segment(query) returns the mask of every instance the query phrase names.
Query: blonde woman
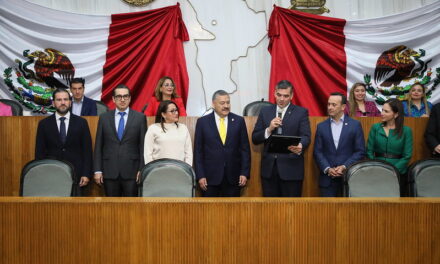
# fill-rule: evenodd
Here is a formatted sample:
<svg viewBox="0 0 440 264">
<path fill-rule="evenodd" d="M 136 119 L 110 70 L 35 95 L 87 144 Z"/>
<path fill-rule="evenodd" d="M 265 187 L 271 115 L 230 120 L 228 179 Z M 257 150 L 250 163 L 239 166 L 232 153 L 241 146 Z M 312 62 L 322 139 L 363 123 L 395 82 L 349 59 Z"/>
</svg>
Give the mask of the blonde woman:
<svg viewBox="0 0 440 264">
<path fill-rule="evenodd" d="M 407 117 L 428 117 L 430 113 L 432 108 L 432 104 L 426 100 L 426 90 L 424 85 L 420 83 L 416 83 L 412 85 L 408 94 L 408 98 L 405 102 L 403 100 L 404 114 Z"/>
</svg>

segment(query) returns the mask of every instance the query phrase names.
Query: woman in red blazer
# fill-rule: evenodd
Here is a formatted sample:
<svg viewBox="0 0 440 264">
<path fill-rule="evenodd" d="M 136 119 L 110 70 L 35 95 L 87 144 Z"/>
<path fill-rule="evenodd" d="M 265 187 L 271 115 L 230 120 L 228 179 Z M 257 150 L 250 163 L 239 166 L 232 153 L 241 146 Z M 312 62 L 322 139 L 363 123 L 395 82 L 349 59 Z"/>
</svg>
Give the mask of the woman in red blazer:
<svg viewBox="0 0 440 264">
<path fill-rule="evenodd" d="M 148 103 L 148 106 L 144 113 L 147 116 L 156 116 L 157 111 L 159 105 L 162 101 L 169 100 L 173 101 L 177 106 L 179 110 L 179 116 L 187 116 L 184 104 L 182 98 L 178 95 L 177 95 L 174 81 L 169 76 L 163 76 L 159 81 L 155 89 L 155 96 L 152 97 Z"/>
</svg>

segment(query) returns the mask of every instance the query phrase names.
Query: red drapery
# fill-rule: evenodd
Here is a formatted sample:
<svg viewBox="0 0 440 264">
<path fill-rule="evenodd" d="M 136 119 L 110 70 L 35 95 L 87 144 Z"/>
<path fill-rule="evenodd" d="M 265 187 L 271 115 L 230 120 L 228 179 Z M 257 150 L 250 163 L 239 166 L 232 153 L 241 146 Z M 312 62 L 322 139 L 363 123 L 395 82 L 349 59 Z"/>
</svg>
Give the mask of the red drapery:
<svg viewBox="0 0 440 264">
<path fill-rule="evenodd" d="M 346 57 L 344 49 L 345 39 L 343 32 L 345 20 L 313 15 L 274 6 L 269 25 L 269 35 L 270 41 L 268 49 L 272 56 L 269 95 L 269 100 L 274 103 L 274 90 L 277 82 L 281 80 L 290 80 L 295 88 L 292 103 L 308 108 L 310 116 L 320 116 L 325 115 L 328 96 L 332 92 L 340 92 L 346 95 Z"/>
<path fill-rule="evenodd" d="M 113 109 L 114 107 L 112 100 L 112 89 L 119 84 L 126 84 L 131 90 L 132 98 L 131 107 L 139 111 L 154 94 L 155 87 L 159 79 L 164 76 L 170 76 L 176 82 L 176 90 L 186 105 L 189 83 L 183 47 L 183 41 L 189 41 L 188 33 L 183 21 L 179 3 L 177 5 L 141 12 L 112 15 L 106 56 L 106 60 L 103 71 L 104 75 L 101 100 Z"/>
</svg>

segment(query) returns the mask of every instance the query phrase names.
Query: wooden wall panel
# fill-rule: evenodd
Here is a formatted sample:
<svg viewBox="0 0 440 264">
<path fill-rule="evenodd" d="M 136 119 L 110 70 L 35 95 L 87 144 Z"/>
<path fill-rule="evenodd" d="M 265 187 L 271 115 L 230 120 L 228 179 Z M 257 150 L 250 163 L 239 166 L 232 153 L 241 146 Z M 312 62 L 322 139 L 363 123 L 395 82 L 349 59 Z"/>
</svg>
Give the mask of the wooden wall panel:
<svg viewBox="0 0 440 264">
<path fill-rule="evenodd" d="M 26 163 L 34 158 L 35 140 L 36 130 L 38 123 L 43 117 L 0 117 L 0 159 L 2 163 L 0 167 L 0 196 L 18 196 L 21 169 Z M 242 196 L 253 197 L 260 197 L 262 193 L 261 189 L 260 172 L 260 165 L 262 150 L 262 145 L 256 146 L 251 143 L 251 136 L 257 117 L 245 117 L 251 148 L 252 161 L 251 168 L 251 179 L 248 183 L 247 187 L 243 189 Z M 423 134 L 425 130 L 427 122 L 427 118 L 406 118 L 405 124 L 412 128 L 414 141 L 414 150 L 411 162 L 417 160 L 429 157 L 430 154 L 424 142 Z M 303 185 L 303 196 L 308 197 L 319 196 L 319 191 L 317 181 L 318 170 L 313 159 L 313 140 L 311 144 L 305 152 L 305 177 Z M 357 118 L 361 121 L 364 131 L 365 140 L 367 139 L 369 130 L 372 124 L 380 121 L 380 118 Z M 187 125 L 193 140 L 197 117 L 182 117 L 179 121 Z M 94 144 L 98 118 L 96 117 L 86 117 L 90 128 L 93 142 Z M 89 196 L 103 196 L 104 194 L 101 188 L 93 183 L 89 187 Z M 314 138 L 316 126 L 319 122 L 323 121 L 326 117 L 310 117 L 310 121 L 312 130 L 312 140 Z M 148 117 L 148 124 L 154 123 L 154 118 Z"/>
<path fill-rule="evenodd" d="M 440 263 L 440 199 L 394 198 L 386 199 L 326 198 L 277 199 L 273 198 L 241 198 L 220 199 L 203 198 L 181 199 L 109 198 L 38 198 L 0 197 L 0 263 L 201 263 L 205 264 L 214 263 L 330 263 Z"/>
</svg>

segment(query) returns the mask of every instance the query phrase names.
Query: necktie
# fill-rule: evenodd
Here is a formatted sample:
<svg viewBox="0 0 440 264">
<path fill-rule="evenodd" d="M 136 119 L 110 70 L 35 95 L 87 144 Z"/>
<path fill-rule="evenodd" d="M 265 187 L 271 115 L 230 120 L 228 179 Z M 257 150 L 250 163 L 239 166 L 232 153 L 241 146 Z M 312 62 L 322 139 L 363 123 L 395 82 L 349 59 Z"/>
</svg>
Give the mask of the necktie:
<svg viewBox="0 0 440 264">
<path fill-rule="evenodd" d="M 224 146 L 225 143 L 226 137 L 226 127 L 224 122 L 224 118 L 220 118 L 220 123 L 219 132 L 221 140 Z"/>
<path fill-rule="evenodd" d="M 61 117 L 59 118 L 60 122 L 60 131 L 59 131 L 61 142 L 64 144 L 66 140 L 66 128 L 65 121 L 66 117 Z"/>
<path fill-rule="evenodd" d="M 119 121 L 118 129 L 117 133 L 118 131 L 118 136 L 119 140 L 122 140 L 123 135 L 124 131 L 124 125 L 125 127 L 124 120 L 124 116 L 126 113 L 124 112 L 120 112 L 118 113 L 121 117 Z"/>
</svg>

